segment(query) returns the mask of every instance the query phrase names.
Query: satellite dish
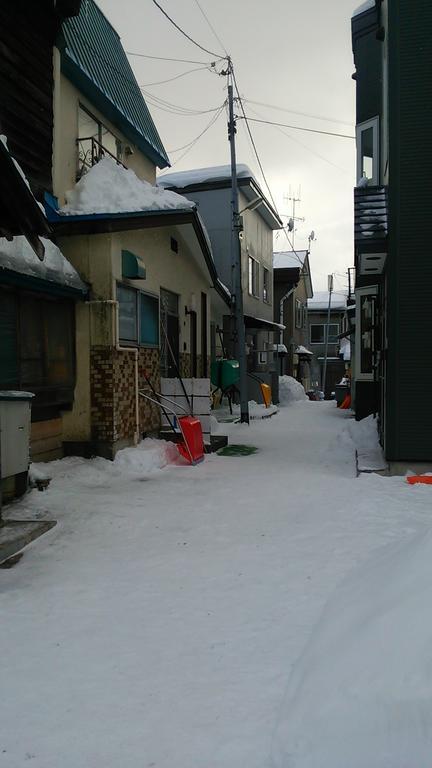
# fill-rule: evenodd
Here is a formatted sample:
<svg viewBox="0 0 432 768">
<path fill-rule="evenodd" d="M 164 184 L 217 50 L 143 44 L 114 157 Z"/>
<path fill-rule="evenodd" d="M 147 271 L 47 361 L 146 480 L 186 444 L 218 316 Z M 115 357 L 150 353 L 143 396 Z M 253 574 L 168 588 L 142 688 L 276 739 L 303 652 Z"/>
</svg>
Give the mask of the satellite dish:
<svg viewBox="0 0 432 768">
<path fill-rule="evenodd" d="M 315 234 L 314 230 L 312 230 L 309 237 L 310 240 L 313 241 L 315 240 Z"/>
<path fill-rule="evenodd" d="M 290 218 L 288 222 L 288 223 L 287 227 L 289 232 L 292 232 L 294 228 L 295 225 L 294 220 L 293 218 Z"/>
</svg>

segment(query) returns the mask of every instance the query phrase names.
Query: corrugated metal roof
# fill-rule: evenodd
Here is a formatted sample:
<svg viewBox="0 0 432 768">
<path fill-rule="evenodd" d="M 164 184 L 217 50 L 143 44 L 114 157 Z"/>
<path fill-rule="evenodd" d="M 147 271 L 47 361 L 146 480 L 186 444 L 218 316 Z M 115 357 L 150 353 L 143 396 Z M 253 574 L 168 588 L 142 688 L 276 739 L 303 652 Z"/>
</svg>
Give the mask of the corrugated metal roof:
<svg viewBox="0 0 432 768">
<path fill-rule="evenodd" d="M 58 46 L 61 52 L 62 69 L 65 74 L 88 99 L 159 167 L 163 168 L 169 165 L 168 157 L 130 65 L 118 34 L 93 0 L 83 0 L 79 15 L 68 19 L 63 24 Z"/>
</svg>

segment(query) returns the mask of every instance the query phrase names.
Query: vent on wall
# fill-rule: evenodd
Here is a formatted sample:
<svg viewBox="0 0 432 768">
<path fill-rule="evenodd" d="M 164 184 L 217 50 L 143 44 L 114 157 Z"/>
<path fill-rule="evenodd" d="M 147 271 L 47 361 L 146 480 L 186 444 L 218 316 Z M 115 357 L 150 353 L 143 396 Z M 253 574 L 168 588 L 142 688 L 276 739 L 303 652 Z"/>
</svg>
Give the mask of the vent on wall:
<svg viewBox="0 0 432 768">
<path fill-rule="evenodd" d="M 383 274 L 386 258 L 387 253 L 367 253 L 365 254 L 360 254 L 360 275 L 378 274 Z"/>
</svg>

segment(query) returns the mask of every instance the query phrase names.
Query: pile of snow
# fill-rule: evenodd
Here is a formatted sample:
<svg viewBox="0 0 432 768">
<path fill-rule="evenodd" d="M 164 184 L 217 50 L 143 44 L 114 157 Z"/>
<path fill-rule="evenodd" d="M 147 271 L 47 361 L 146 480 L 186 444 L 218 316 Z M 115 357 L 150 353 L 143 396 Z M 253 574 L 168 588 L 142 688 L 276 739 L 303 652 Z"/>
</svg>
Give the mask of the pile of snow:
<svg viewBox="0 0 432 768">
<path fill-rule="evenodd" d="M 6 269 L 33 277 L 63 285 L 87 292 L 87 286 L 83 282 L 75 269 L 67 260 L 56 245 L 48 239 L 42 237 L 40 238 L 45 248 L 45 254 L 42 263 L 38 258 L 25 237 L 20 235 L 15 237 L 10 241 L 0 237 L 0 269 Z"/>
<path fill-rule="evenodd" d="M 279 402 L 281 406 L 288 405 L 294 402 L 308 400 L 304 388 L 301 383 L 300 383 L 291 376 L 279 376 Z"/>
<path fill-rule="evenodd" d="M 221 181 L 231 179 L 231 165 L 223 165 L 219 166 L 207 167 L 166 174 L 157 178 L 159 186 L 168 187 L 184 188 L 188 186 L 202 184 L 213 181 Z M 250 169 L 246 164 L 237 164 L 237 178 L 250 178 L 254 179 L 254 175 Z"/>
<path fill-rule="evenodd" d="M 30 479 L 32 483 L 42 479 L 60 479 L 70 476 L 72 472 L 76 475 L 77 482 L 81 482 L 87 485 L 103 486 L 120 477 L 128 477 L 132 479 L 143 478 L 156 472 L 168 465 L 183 462 L 175 445 L 167 441 L 149 438 L 144 440 L 135 447 L 128 447 L 119 451 L 113 461 L 98 457 L 87 459 L 79 457 L 68 457 L 47 463 L 33 463 L 30 467 Z"/>
<path fill-rule="evenodd" d="M 354 450 L 357 455 L 357 463 L 359 471 L 375 471 L 387 469 L 387 465 L 379 439 L 376 417 L 371 415 L 360 421 L 356 421 L 352 418 L 347 422 L 341 435 L 341 442 L 345 444 L 347 450 Z"/>
<path fill-rule="evenodd" d="M 102 159 L 83 176 L 72 190 L 66 193 L 67 203 L 60 209 L 60 213 L 66 215 L 76 215 L 147 211 L 180 210 L 193 208 L 195 204 L 184 197 L 139 179 L 131 169 L 127 169 L 117 163 L 110 156 Z"/>
<path fill-rule="evenodd" d="M 345 338 L 340 340 L 340 353 L 342 357 L 345 362 L 350 362 L 351 358 L 351 343 L 349 339 Z"/>
<path fill-rule="evenodd" d="M 432 531 L 418 536 L 406 546 L 394 545 L 379 551 L 367 565 L 355 570 L 333 596 L 292 674 L 276 740 L 274 765 L 278 768 L 366 768 L 398 768 L 430 766 L 432 751 L 432 618 L 430 610 L 430 596 L 432 589 Z"/>
</svg>

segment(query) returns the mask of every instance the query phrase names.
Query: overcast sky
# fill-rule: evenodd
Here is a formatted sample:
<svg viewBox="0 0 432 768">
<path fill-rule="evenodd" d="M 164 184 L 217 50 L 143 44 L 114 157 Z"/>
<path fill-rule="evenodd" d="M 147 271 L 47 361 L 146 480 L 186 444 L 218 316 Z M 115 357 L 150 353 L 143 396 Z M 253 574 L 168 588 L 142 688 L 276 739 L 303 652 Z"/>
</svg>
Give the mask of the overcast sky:
<svg viewBox="0 0 432 768">
<path fill-rule="evenodd" d="M 355 89 L 351 76 L 353 69 L 350 32 L 351 13 L 360 0 L 208 0 L 198 0 L 234 63 L 240 92 L 243 97 L 273 107 L 245 103 L 245 110 L 248 115 L 288 124 L 354 135 Z M 291 193 L 301 197 L 296 213 L 307 220 L 297 224 L 295 249 L 306 248 L 310 231 L 315 230 L 317 241 L 312 246 L 311 260 L 313 283 L 316 290 L 325 289 L 329 272 L 336 272 L 336 285 L 339 289 L 347 282 L 344 274 L 353 261 L 353 188 L 355 181 L 355 143 L 351 140 L 250 123 L 265 172 L 280 214 L 290 214 L 292 205 L 284 198 Z M 172 27 L 151 0 L 98 0 L 100 6 L 120 35 L 126 51 L 206 62 L 213 58 L 197 48 Z M 184 151 L 173 151 L 191 141 L 207 126 L 213 114 L 187 116 L 169 113 L 151 104 L 146 100 L 173 165 L 173 171 L 229 163 L 225 112 L 181 160 Z M 212 109 L 222 104 L 226 96 L 225 80 L 204 69 L 165 84 L 146 85 L 176 76 L 201 65 L 159 61 L 131 56 L 130 60 L 140 85 L 159 99 L 193 110 Z M 201 12 L 196 0 L 159 0 L 161 4 L 180 26 L 205 47 L 217 53 L 224 53 Z M 239 120 L 237 160 L 251 167 L 264 190 L 264 184 L 243 126 Z M 275 242 L 275 250 L 289 249 L 286 238 L 281 232 Z"/>
</svg>

